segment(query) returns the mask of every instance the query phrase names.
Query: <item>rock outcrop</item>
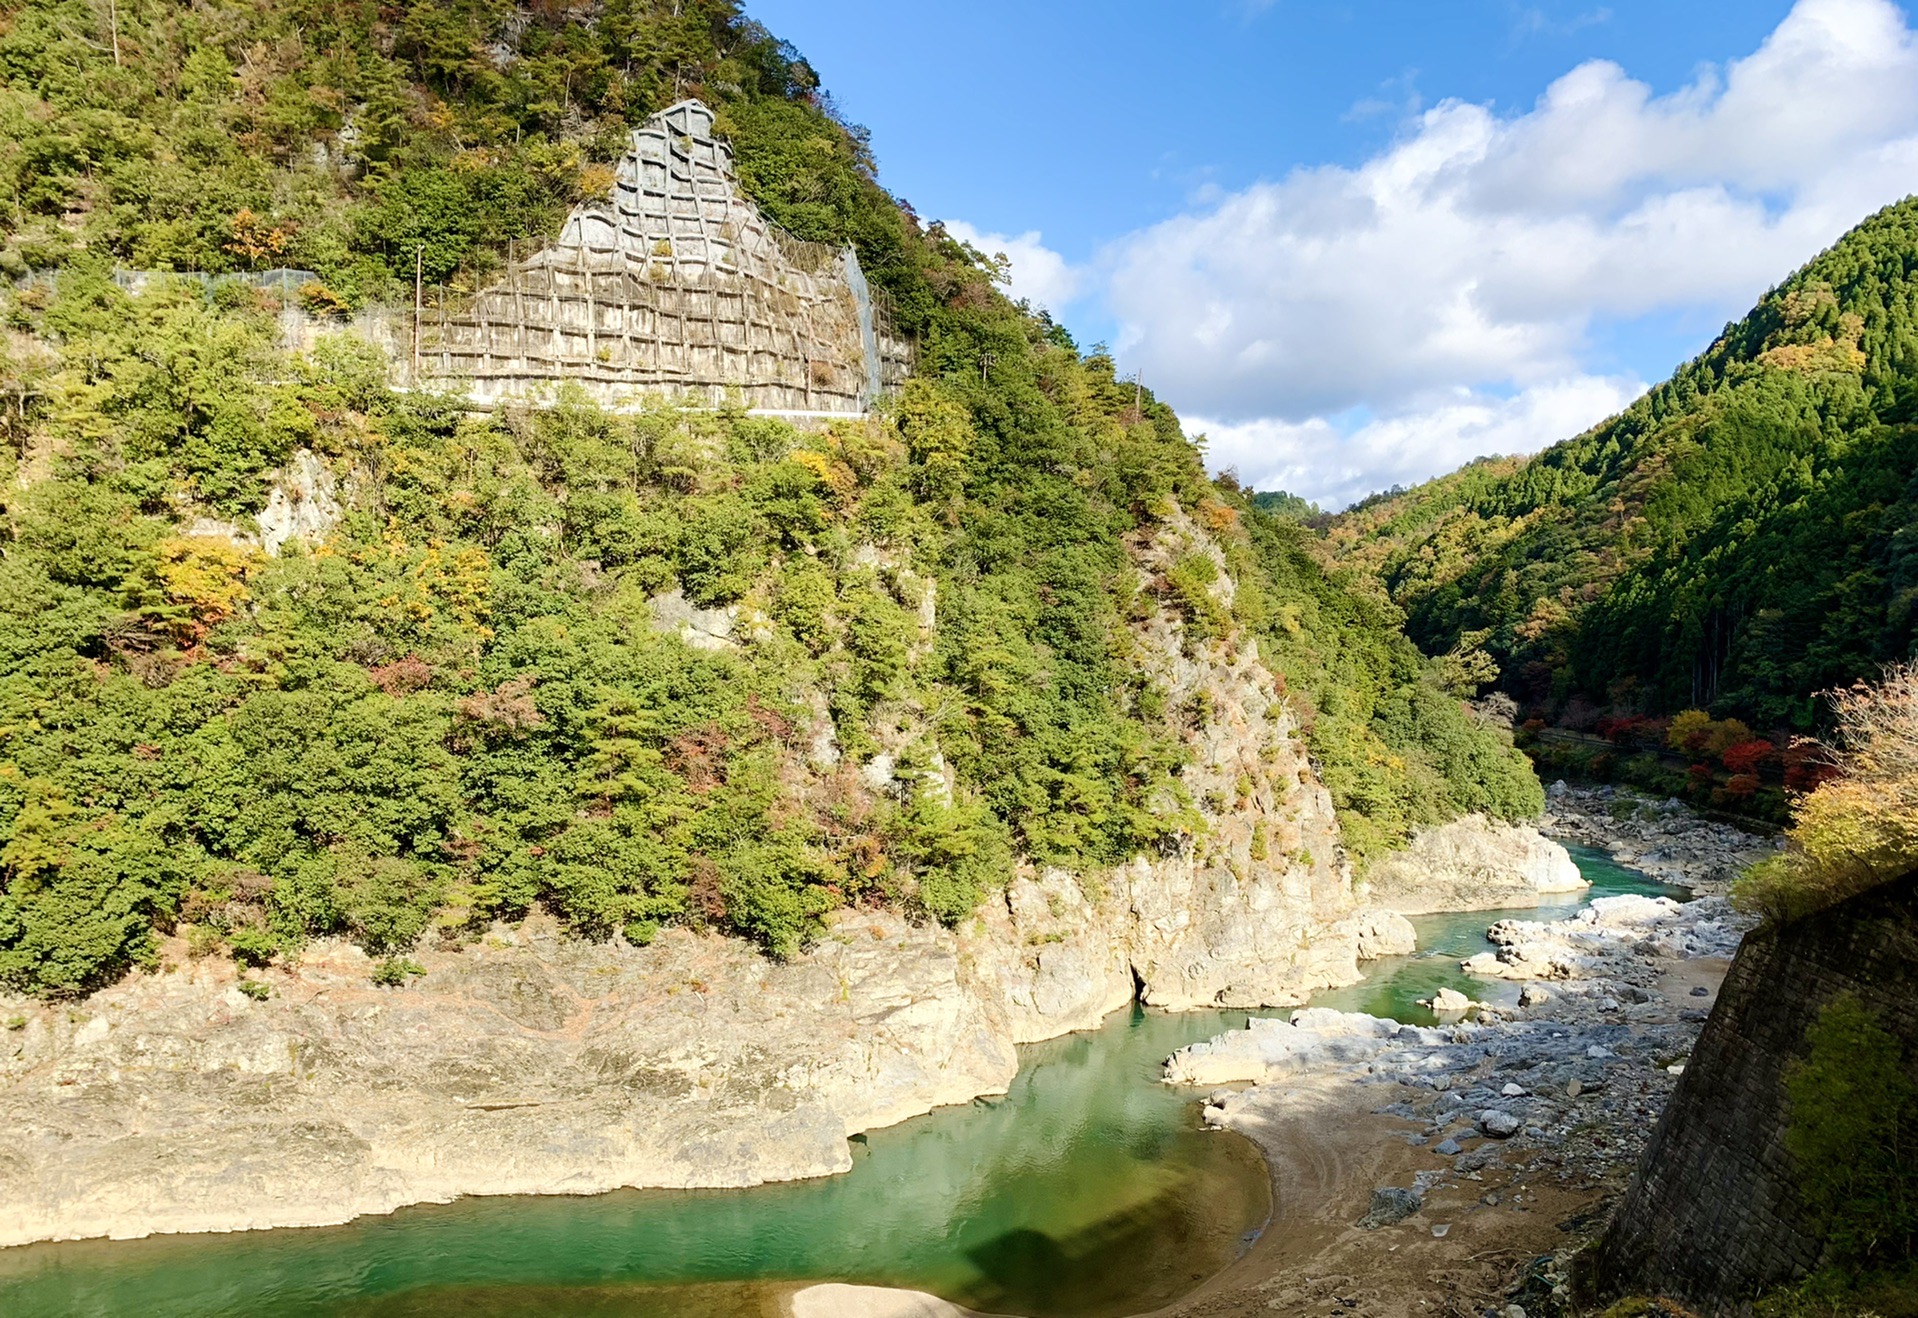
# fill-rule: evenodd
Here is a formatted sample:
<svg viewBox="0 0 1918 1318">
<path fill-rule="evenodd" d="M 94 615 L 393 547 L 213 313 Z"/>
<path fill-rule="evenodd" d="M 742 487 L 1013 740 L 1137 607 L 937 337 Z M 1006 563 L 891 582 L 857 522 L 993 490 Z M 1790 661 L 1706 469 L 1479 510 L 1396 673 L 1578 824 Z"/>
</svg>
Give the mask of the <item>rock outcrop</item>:
<svg viewBox="0 0 1918 1318">
<path fill-rule="evenodd" d="M 1822 1229 L 1798 1192 L 1799 1176 L 1783 1140 L 1789 1120 L 1786 1069 L 1807 1051 L 1806 1033 L 1824 1007 L 1840 994 L 1854 994 L 1901 1043 L 1907 1067 L 1918 1073 L 1918 1018 L 1910 1009 L 1918 997 L 1918 875 L 1910 875 L 1783 928 L 1760 930 L 1744 942 L 1721 989 L 1720 997 L 1594 1261 L 1595 1280 L 1607 1290 L 1668 1294 L 1713 1313 L 1737 1313 L 1752 1296 L 1816 1266 L 1825 1247 Z"/>
<path fill-rule="evenodd" d="M 1163 609 L 1134 626 L 1132 660 L 1163 695 L 1168 708 L 1203 707 L 1208 716 L 1186 735 L 1191 756 L 1181 782 L 1203 824 L 1194 841 L 1172 855 L 1138 856 L 1114 871 L 1085 880 L 1054 870 L 1019 875 L 968 927 L 962 940 L 969 961 L 1006 1012 L 1014 1039 L 1026 1042 L 1089 1026 L 1134 997 L 1166 1009 L 1299 1004 L 1319 989 L 1356 982 L 1359 959 L 1412 950 L 1412 927 L 1394 912 L 1357 903 L 1331 800 L 1312 769 L 1295 716 L 1249 638 L 1195 640 L 1175 616 Z M 1162 571 L 1181 554 L 1220 552 L 1183 513 L 1175 513 L 1128 544 L 1136 563 L 1148 574 Z M 1229 606 L 1233 584 L 1220 557 L 1215 590 Z"/>
<path fill-rule="evenodd" d="M 1189 858 L 1127 866 L 1095 900 L 1067 874 L 1022 875 L 965 931 L 915 926 L 888 912 L 841 912 L 818 945 L 788 964 L 769 960 L 739 941 L 667 930 L 648 948 L 579 942 L 540 920 L 495 929 L 478 947 L 416 953 L 428 973 L 406 989 L 374 988 L 367 957 L 344 943 L 316 944 L 294 965 L 259 973 L 272 996 L 252 1001 L 224 959 L 131 978 L 77 1006 L 0 1001 L 17 1026 L 0 1034 L 0 1121 L 12 1136 L 0 1159 L 0 1242 L 319 1224 L 470 1194 L 591 1193 L 623 1186 L 736 1186 L 835 1173 L 850 1167 L 846 1136 L 1005 1089 L 1018 1066 L 1014 1045 L 1093 1026 L 1140 991 L 1148 1000 L 1284 1002 L 1354 977 L 1360 947 L 1389 945 L 1389 914 L 1318 921 L 1278 883 L 1231 884 Z M 1287 939 L 1267 965 L 1256 958 L 1261 936 Z"/>
<path fill-rule="evenodd" d="M 1396 1047 L 1453 1042 L 1451 1030 L 1415 1027 L 1361 1013 L 1346 1013 L 1324 1008 L 1307 1008 L 1291 1013 L 1287 1019 L 1249 1017 L 1245 1028 L 1182 1048 L 1167 1061 L 1163 1079 L 1172 1084 L 1202 1086 L 1269 1081 L 1291 1072 L 1339 1067 L 1367 1062 Z"/>
<path fill-rule="evenodd" d="M 344 482 L 311 449 L 299 448 L 269 481 L 266 504 L 256 516 L 254 529 L 204 516 L 189 522 L 184 531 L 188 536 L 215 537 L 240 546 L 256 546 L 273 557 L 290 541 L 298 539 L 310 548 L 320 546 L 346 513 L 341 499 L 351 497 L 358 475 L 349 472 Z"/>
<path fill-rule="evenodd" d="M 1420 831 L 1406 849 L 1375 861 L 1367 880 L 1367 899 L 1404 915 L 1531 906 L 1548 899 L 1579 893 L 1589 886 L 1565 848 L 1529 826 L 1506 823 L 1475 814 Z"/>
<path fill-rule="evenodd" d="M 736 941 L 668 931 L 650 948 L 580 943 L 538 923 L 495 931 L 484 948 L 418 954 L 428 973 L 404 990 L 372 987 L 367 958 L 347 945 L 318 945 L 290 969 L 264 972 L 272 997 L 256 1002 L 239 992 L 224 961 L 128 980 L 77 1007 L 18 1004 L 19 1027 L 0 1035 L 0 1120 L 11 1134 L 0 1160 L 0 1242 L 325 1223 L 475 1193 L 589 1193 L 624 1185 L 728 1186 L 827 1174 L 850 1167 L 846 1135 L 1005 1088 L 1017 1068 L 1013 1043 L 966 979 L 953 938 L 883 915 L 844 916 L 806 959 L 778 965 Z"/>
<path fill-rule="evenodd" d="M 1494 952 L 1479 953 L 1463 962 L 1461 967 L 1474 975 L 1520 981 L 1611 978 L 1625 982 L 1641 981 L 1674 960 L 1704 957 L 1731 957 L 1751 922 L 1733 911 L 1724 898 L 1700 898 L 1687 903 L 1630 894 L 1597 899 L 1570 918 L 1554 921 L 1501 920 L 1487 929 L 1487 938 L 1497 946 Z"/>
<path fill-rule="evenodd" d="M 983 1318 L 972 1311 L 925 1293 L 901 1289 L 834 1283 L 807 1286 L 792 1294 L 788 1301 L 792 1318 Z"/>
</svg>

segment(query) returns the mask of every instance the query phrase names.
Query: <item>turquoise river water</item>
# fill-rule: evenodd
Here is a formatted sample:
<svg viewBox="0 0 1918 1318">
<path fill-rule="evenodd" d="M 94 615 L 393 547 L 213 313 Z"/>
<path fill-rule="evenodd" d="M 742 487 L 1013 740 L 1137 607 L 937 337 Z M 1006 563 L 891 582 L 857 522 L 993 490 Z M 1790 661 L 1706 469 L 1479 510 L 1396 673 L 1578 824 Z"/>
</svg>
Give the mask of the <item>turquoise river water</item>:
<svg viewBox="0 0 1918 1318">
<path fill-rule="evenodd" d="M 1266 1168 L 1245 1140 L 1199 1130 L 1191 1093 L 1158 1083 L 1162 1059 L 1180 1046 L 1244 1024 L 1246 1012 L 1159 1013 L 1137 1010 L 1115 1014 L 1101 1029 L 1022 1049 L 1021 1070 L 1006 1096 L 948 1109 L 854 1140 L 854 1170 L 841 1177 L 731 1191 L 627 1191 L 589 1197 L 478 1198 L 407 1209 L 340 1227 L 39 1245 L 0 1251 L 0 1313 L 10 1318 L 202 1318 L 213 1315 L 350 1318 L 541 1314 L 581 1318 L 753 1318 L 778 1312 L 776 1296 L 796 1281 L 839 1280 L 918 1287 L 988 1312 L 1069 1318 L 1136 1313 L 1169 1302 L 1233 1260 L 1267 1224 L 1271 1202 Z M 1463 976 L 1457 959 L 1488 947 L 1482 932 L 1501 912 L 1416 917 L 1421 951 L 1374 963 L 1365 983 L 1318 996 L 1315 1003 L 1429 1024 L 1416 1000 L 1449 983 L 1484 999 L 1510 987 Z M 1673 893 L 1593 852 L 1573 849 L 1597 896 L 1622 892 Z M 1572 912 L 1583 899 L 1509 914 L 1540 918 Z"/>
</svg>

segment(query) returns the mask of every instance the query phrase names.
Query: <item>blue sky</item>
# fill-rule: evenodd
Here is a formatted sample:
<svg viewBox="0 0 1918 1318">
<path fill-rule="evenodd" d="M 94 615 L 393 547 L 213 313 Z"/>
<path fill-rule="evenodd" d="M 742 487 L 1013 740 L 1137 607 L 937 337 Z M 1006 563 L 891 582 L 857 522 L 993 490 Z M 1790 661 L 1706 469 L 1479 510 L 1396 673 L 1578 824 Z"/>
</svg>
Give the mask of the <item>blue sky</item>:
<svg viewBox="0 0 1918 1318">
<path fill-rule="evenodd" d="M 1084 342 L 1107 341 L 1210 439 L 1214 464 L 1339 505 L 1385 484 L 1424 478 L 1479 452 L 1532 450 L 1601 418 L 1704 344 L 1758 294 L 1875 207 L 1918 188 L 1918 50 L 1906 13 L 1890 0 L 1611 0 L 1455 0 L 1110 2 L 981 0 L 962 7 L 856 0 L 748 0 L 748 11 L 808 56 L 847 116 L 870 127 L 884 182 L 928 219 L 943 219 L 1014 259 L 1014 289 L 1048 303 Z"/>
</svg>

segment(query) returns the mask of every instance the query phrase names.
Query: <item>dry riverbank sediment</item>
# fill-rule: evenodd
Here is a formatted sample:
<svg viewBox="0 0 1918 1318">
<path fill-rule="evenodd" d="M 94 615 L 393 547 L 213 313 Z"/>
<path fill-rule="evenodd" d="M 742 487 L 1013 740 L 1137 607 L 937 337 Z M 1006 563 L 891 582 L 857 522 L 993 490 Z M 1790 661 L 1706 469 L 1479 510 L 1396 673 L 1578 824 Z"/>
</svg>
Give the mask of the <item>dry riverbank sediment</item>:
<svg viewBox="0 0 1918 1318">
<path fill-rule="evenodd" d="M 1476 1007 L 1436 1027 L 1410 1027 L 1357 1014 L 1306 1009 L 1183 1049 L 1167 1062 L 1167 1081 L 1214 1089 L 1203 1110 L 1208 1124 L 1240 1131 L 1262 1147 L 1274 1171 L 1275 1224 L 1240 1262 L 1164 1313 L 1189 1318 L 1316 1311 L 1327 1304 L 1383 1318 L 1503 1311 L 1511 1281 L 1530 1261 L 1583 1239 L 1596 1224 L 1596 1212 L 1628 1177 L 1701 1027 L 1745 923 L 1718 897 L 1680 905 L 1661 898 L 1603 898 L 1569 921 L 1501 921 L 1492 931 L 1499 951 L 1468 967 L 1522 980 L 1527 1006 L 1503 1010 Z M 1549 1288 L 1557 1282 L 1549 1268 L 1534 1285 Z"/>
</svg>

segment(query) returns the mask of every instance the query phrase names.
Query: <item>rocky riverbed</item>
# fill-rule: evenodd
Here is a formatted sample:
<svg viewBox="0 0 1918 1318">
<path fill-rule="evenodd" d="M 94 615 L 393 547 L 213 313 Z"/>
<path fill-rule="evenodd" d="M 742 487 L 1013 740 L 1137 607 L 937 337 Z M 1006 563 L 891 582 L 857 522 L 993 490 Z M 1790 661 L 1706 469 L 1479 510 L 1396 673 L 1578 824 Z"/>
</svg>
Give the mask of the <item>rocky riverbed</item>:
<svg viewBox="0 0 1918 1318">
<path fill-rule="evenodd" d="M 1659 880 L 1703 894 L 1724 894 L 1741 871 L 1776 848 L 1773 839 L 1700 817 L 1677 800 L 1659 800 L 1618 787 L 1571 785 L 1560 779 L 1547 789 L 1547 809 L 1539 827 L 1551 836 L 1604 849 L 1619 862 Z"/>
<path fill-rule="evenodd" d="M 1624 896 L 1600 899 L 1568 920 L 1501 920 L 1488 931 L 1497 949 L 1464 963 L 1473 973 L 1522 982 L 1521 1006 L 1496 1008 L 1469 1001 L 1439 1002 L 1441 1025 L 1420 1028 L 1361 1014 L 1308 1008 L 1274 1018 L 1249 1017 L 1247 1027 L 1181 1050 L 1166 1062 L 1166 1081 L 1213 1090 L 1202 1106 L 1206 1124 L 1245 1132 L 1281 1164 L 1301 1129 L 1360 1128 L 1405 1149 L 1405 1156 L 1381 1161 L 1399 1174 L 1345 1200 L 1346 1228 L 1331 1235 L 1312 1265 L 1286 1264 L 1284 1250 L 1185 1313 L 1240 1313 L 1320 1297 L 1322 1279 L 1346 1269 L 1344 1299 L 1371 1295 L 1362 1312 L 1420 1312 L 1406 1297 L 1473 1259 L 1502 1257 L 1509 1270 L 1552 1233 L 1533 1212 L 1541 1203 L 1577 1223 L 1629 1174 L 1697 1038 L 1746 923 L 1722 897 L 1690 901 Z M 1510 1232 L 1531 1242 L 1509 1258 Z M 1390 1294 L 1389 1275 L 1400 1275 L 1402 1291 Z"/>
</svg>

